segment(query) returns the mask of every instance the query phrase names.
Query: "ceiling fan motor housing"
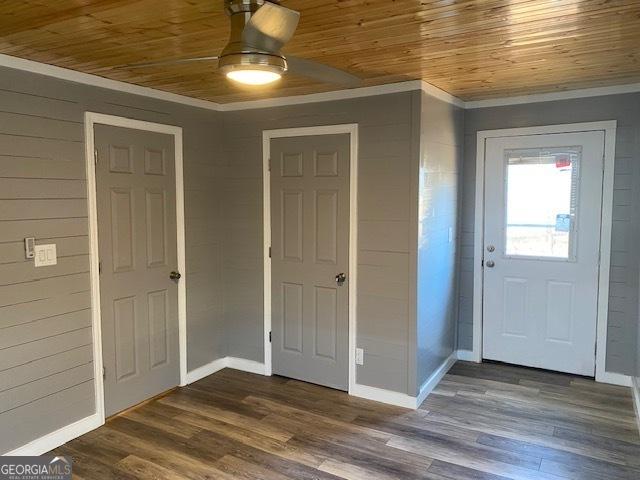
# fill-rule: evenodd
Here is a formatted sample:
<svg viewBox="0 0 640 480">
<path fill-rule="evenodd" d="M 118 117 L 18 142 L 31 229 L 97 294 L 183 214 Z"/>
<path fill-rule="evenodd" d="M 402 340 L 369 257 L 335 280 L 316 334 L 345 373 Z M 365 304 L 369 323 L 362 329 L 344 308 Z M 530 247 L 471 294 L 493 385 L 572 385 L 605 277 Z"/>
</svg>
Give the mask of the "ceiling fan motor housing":
<svg viewBox="0 0 640 480">
<path fill-rule="evenodd" d="M 229 41 L 219 57 L 219 68 L 224 73 L 234 70 L 268 70 L 280 74 L 284 73 L 287 69 L 287 63 L 285 58 L 278 49 L 271 49 L 266 45 L 253 44 L 246 37 L 245 31 L 248 23 L 255 12 L 266 3 L 280 4 L 276 1 L 258 0 L 225 0 L 225 10 L 230 19 L 231 27 Z"/>
</svg>

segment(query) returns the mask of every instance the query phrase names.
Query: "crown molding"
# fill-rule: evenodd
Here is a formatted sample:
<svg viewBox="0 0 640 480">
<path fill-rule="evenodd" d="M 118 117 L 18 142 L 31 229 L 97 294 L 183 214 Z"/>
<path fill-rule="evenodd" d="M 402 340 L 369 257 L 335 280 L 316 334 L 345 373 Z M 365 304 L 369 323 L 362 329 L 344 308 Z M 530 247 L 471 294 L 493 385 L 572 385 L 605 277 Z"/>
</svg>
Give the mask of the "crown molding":
<svg viewBox="0 0 640 480">
<path fill-rule="evenodd" d="M 214 111 L 233 111 L 274 107 L 341 100 L 410 91 L 421 90 L 445 100 L 455 98 L 443 91 L 420 80 L 411 81 L 311 94 L 281 97 L 223 104 L 181 95 L 110 79 L 65 68 L 3 54 L 0 54 L 0 66 L 43 75 L 59 79 L 73 82 L 161 100 Z"/>
<path fill-rule="evenodd" d="M 425 93 L 433 97 L 464 109 L 466 107 L 466 103 L 462 100 L 435 86 L 424 81 L 421 81 L 421 90 Z"/>
<path fill-rule="evenodd" d="M 554 101 L 564 100 L 611 95 L 640 92 L 640 83 L 634 83 L 632 84 L 619 85 L 604 87 L 599 87 L 537 94 L 517 96 L 465 102 L 465 109 L 473 109 L 514 105 Z"/>
<path fill-rule="evenodd" d="M 276 107 L 342 100 L 403 92 L 421 90 L 423 82 L 419 80 L 403 82 L 333 91 L 318 93 L 301 95 L 280 97 L 242 102 L 234 102 L 220 105 L 222 111 L 235 111 L 253 109 L 271 108 Z"/>
<path fill-rule="evenodd" d="M 464 101 L 422 80 L 417 80 L 365 87 L 311 94 L 281 97 L 223 104 L 172 93 L 106 78 L 69 69 L 7 55 L 0 53 L 0 66 L 20 70 L 73 82 L 185 105 L 220 112 L 267 108 L 351 99 L 372 96 L 420 90 L 429 95 L 464 109 L 475 109 L 582 98 L 640 92 L 640 83 L 583 89 L 473 101 Z"/>
<path fill-rule="evenodd" d="M 65 68 L 2 54 L 0 54 L 0 66 L 30 72 L 73 82 L 117 91 L 195 107 L 211 110 L 219 111 L 221 106 L 217 103 L 185 96 L 171 93 L 151 88 L 114 80 Z"/>
</svg>

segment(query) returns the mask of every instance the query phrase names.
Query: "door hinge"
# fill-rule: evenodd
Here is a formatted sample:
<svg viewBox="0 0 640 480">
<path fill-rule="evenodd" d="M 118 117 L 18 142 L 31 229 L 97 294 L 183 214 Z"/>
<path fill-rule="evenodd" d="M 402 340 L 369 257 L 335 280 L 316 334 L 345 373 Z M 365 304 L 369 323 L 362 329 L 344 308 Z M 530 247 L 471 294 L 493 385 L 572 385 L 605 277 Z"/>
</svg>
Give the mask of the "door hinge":
<svg viewBox="0 0 640 480">
<path fill-rule="evenodd" d="M 106 379 L 106 368 L 104 365 L 102 368 L 102 372 L 103 380 Z"/>
<path fill-rule="evenodd" d="M 98 272 L 100 276 L 102 269 L 102 264 L 101 259 L 98 264 Z"/>
<path fill-rule="evenodd" d="M 272 256 L 272 248 L 270 245 L 269 250 L 269 252 L 268 253 L 270 259 Z"/>
<path fill-rule="evenodd" d="M 97 165 L 98 163 L 98 151 L 96 148 L 94 151 L 94 164 Z"/>
<path fill-rule="evenodd" d="M 271 158 L 269 158 L 268 161 L 268 171 L 271 171 Z"/>
<path fill-rule="evenodd" d="M 269 341 L 271 344 L 272 340 L 272 333 L 270 330 L 269 335 Z"/>
</svg>

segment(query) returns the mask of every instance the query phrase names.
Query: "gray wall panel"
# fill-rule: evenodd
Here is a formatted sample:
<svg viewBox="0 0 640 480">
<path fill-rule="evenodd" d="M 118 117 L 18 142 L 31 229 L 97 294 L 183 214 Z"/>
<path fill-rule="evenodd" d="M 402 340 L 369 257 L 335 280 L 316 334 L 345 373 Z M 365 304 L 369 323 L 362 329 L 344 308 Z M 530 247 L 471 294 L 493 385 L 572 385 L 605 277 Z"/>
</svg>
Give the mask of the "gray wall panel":
<svg viewBox="0 0 640 480">
<path fill-rule="evenodd" d="M 0 451 L 6 452 L 56 430 L 61 427 L 92 414 L 95 410 L 94 403 L 94 389 L 93 380 L 91 379 L 77 385 L 60 390 L 56 389 L 48 395 L 39 399 L 0 414 L 0 424 L 3 432 L 11 432 L 11 435 L 0 435 Z"/>
<path fill-rule="evenodd" d="M 187 260 L 188 370 L 194 369 L 226 355 L 222 317 L 222 214 L 220 208 L 220 117 L 218 113 L 2 68 L 0 76 L 0 270 L 0 431 L 14 431 L 14 436 L 1 435 L 0 452 L 5 452 L 90 414 L 94 411 L 88 266 L 88 238 L 84 146 L 84 111 L 93 111 L 183 127 Z M 36 237 L 38 243 L 56 243 L 58 252 L 58 266 L 35 269 L 32 261 L 24 260 L 23 237 Z"/>
<path fill-rule="evenodd" d="M 51 336 L 21 344 L 17 344 L 3 349 L 0 359 L 0 370 L 10 369 L 19 366 L 23 365 L 31 361 L 40 359 L 66 351 L 80 346 L 84 346 L 90 344 L 92 340 L 91 327 L 85 326 L 78 329 L 70 330 L 61 334 L 55 334 Z"/>
<path fill-rule="evenodd" d="M 79 273 L 56 277 L 35 280 L 26 284 L 20 284 L 6 285 L 0 288 L 0 308 L 40 300 L 47 298 L 53 298 L 83 291 L 88 291 L 89 287 L 89 277 L 88 273 Z M 3 271 L 0 266 L 0 273 Z"/>
<path fill-rule="evenodd" d="M 89 309 L 85 309 L 77 311 L 49 317 L 43 319 L 17 325 L 3 329 L 3 335 L 0 339 L 0 350 L 6 348 L 18 345 L 26 344 L 41 339 L 56 336 L 82 328 L 91 327 L 91 313 Z"/>
<path fill-rule="evenodd" d="M 418 393 L 420 388 L 456 348 L 457 285 L 458 281 L 457 256 L 457 240 L 459 207 L 459 187 L 461 179 L 464 113 L 462 109 L 422 93 L 421 105 L 419 172 L 419 194 L 417 274 L 416 382 L 414 394 Z"/>
<path fill-rule="evenodd" d="M 60 277 L 89 271 L 89 262 L 88 255 L 80 255 L 76 256 L 57 257 L 57 264 L 46 268 L 39 269 L 35 269 L 32 262 L 18 262 L 5 264 L 1 266 L 4 276 L 0 280 L 0 287 L 8 285 L 37 281 L 54 277 Z"/>
<path fill-rule="evenodd" d="M 86 290 L 81 292 L 28 301 L 2 307 L 2 314 L 0 317 L 0 329 L 2 329 L 31 322 L 45 318 L 90 308 L 91 304 L 90 292 Z"/>
<path fill-rule="evenodd" d="M 640 183 L 640 94 L 636 93 L 508 106 L 467 110 L 465 114 L 465 141 L 461 244 L 461 270 L 458 329 L 458 346 L 462 349 L 472 349 L 472 326 L 471 305 L 473 294 L 473 284 L 472 267 L 475 201 L 476 132 L 482 130 L 607 120 L 618 120 L 616 147 L 614 193 L 616 200 L 613 212 L 613 239 L 609 313 L 610 319 L 607 344 L 607 370 L 620 373 L 631 374 L 637 349 L 638 311 L 638 262 L 640 251 L 635 247 L 638 243 L 638 227 L 640 220 L 632 213 L 638 211 Z M 635 204 L 629 205 L 630 199 L 635 199 Z"/>
<path fill-rule="evenodd" d="M 22 178 L 0 178 L 0 196 L 5 199 L 38 199 L 42 198 L 49 199 L 86 199 L 86 183 L 83 181 L 58 179 Z"/>
<path fill-rule="evenodd" d="M 38 380 L 46 378 L 57 373 L 63 372 L 80 365 L 92 363 L 92 349 L 91 345 L 87 345 L 76 348 L 48 357 L 36 360 L 13 369 L 0 372 L 0 392 Z"/>
</svg>

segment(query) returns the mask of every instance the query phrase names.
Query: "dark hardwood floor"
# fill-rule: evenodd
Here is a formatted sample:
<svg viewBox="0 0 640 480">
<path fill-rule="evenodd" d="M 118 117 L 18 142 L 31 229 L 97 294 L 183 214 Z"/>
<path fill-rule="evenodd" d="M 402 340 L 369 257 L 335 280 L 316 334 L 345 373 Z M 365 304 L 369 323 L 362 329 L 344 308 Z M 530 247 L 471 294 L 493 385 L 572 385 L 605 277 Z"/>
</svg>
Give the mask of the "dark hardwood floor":
<svg viewBox="0 0 640 480">
<path fill-rule="evenodd" d="M 417 412 L 355 398 L 341 392 L 280 377 L 265 377 L 226 369 L 189 386 L 181 388 L 109 420 L 106 425 L 55 450 L 56 454 L 72 455 L 76 477 L 88 480 L 115 478 L 128 479 L 407 479 L 456 480 L 541 479 L 550 480 L 573 479 L 585 480 L 640 479 L 640 443 L 629 389 L 599 384 L 582 378 L 503 365 L 458 362 Z"/>
</svg>

